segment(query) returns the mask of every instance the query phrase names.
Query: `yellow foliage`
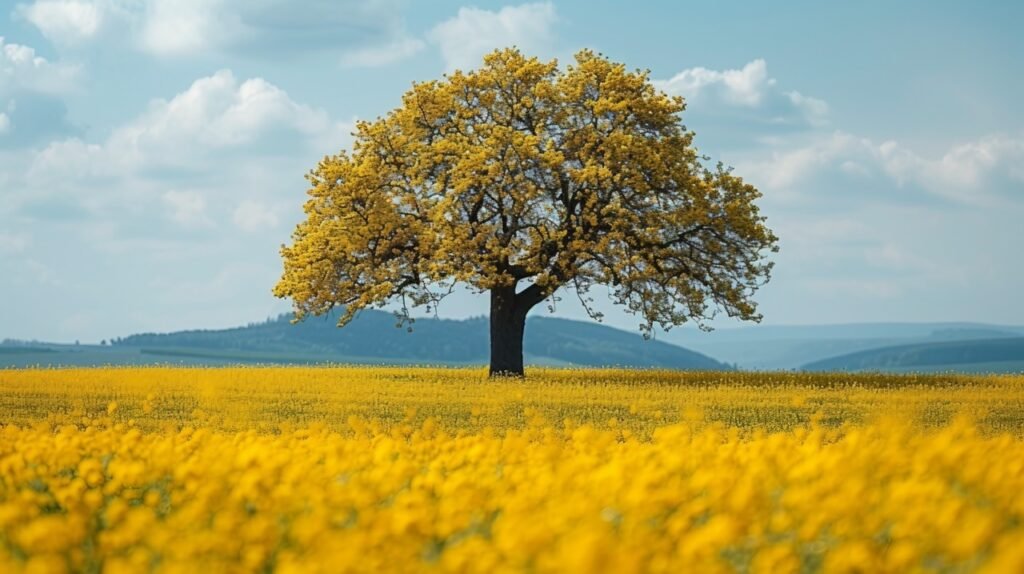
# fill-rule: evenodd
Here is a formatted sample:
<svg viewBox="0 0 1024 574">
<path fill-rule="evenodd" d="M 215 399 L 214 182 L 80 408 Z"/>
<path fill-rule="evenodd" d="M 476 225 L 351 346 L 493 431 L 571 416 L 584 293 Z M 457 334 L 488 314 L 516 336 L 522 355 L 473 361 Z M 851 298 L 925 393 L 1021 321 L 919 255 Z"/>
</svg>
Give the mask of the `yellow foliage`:
<svg viewBox="0 0 1024 574">
<path fill-rule="evenodd" d="M 414 85 L 403 97 L 401 106 L 379 119 L 356 124 L 354 149 L 325 157 L 311 173 L 305 220 L 294 230 L 293 244 L 282 248 L 284 274 L 274 291 L 277 296 L 292 298 L 298 319 L 343 305 L 342 325 L 360 310 L 398 297 L 407 316 L 409 306 L 433 306 L 458 282 L 479 290 L 512 290 L 521 280 L 527 283 L 513 305 L 523 314 L 562 286 L 577 290 L 586 306 L 585 294 L 592 284 L 609 285 L 616 301 L 642 317 L 646 329 L 708 319 L 717 308 L 742 319 L 759 319 L 751 295 L 767 278 L 772 265 L 764 259 L 777 245 L 755 203 L 761 193 L 720 165 L 711 168 L 692 145 L 693 135 L 680 122 L 684 101 L 656 90 L 646 71 L 634 71 L 585 49 L 565 69 L 506 48 L 487 55 L 480 69 Z"/>
<path fill-rule="evenodd" d="M 536 369 L 526 381 L 490 380 L 478 369 L 324 368 L 124 369 L 0 371 L 0 572 L 386 572 L 390 571 L 513 572 L 809 572 L 1018 571 L 1024 563 L 1024 378 L 1009 377 L 766 374 Z"/>
</svg>

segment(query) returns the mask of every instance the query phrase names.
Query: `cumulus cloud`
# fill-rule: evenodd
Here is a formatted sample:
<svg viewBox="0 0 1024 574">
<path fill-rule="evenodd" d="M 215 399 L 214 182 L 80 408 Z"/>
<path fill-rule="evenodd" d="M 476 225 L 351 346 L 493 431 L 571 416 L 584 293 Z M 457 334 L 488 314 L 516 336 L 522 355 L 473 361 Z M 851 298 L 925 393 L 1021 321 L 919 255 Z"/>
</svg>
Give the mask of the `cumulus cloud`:
<svg viewBox="0 0 1024 574">
<path fill-rule="evenodd" d="M 351 124 L 335 121 L 324 111 L 293 100 L 284 90 L 260 78 L 243 79 L 226 70 L 198 79 L 172 98 L 155 100 L 133 119 L 113 128 L 107 137 L 97 140 L 79 137 L 63 138 L 39 149 L 20 150 L 7 164 L 0 152 L 0 174 L 6 169 L 12 176 L 0 208 L 0 229 L 6 211 L 10 221 L 29 221 L 36 225 L 61 224 L 64 233 L 83 237 L 96 250 L 118 250 L 163 257 L 196 250 L 195 242 L 214 237 L 227 242 L 227 230 L 259 231 L 248 242 L 266 242 L 268 255 L 286 238 L 286 226 L 299 218 L 306 184 L 302 176 L 326 153 L 333 153 L 343 145 Z"/>
<path fill-rule="evenodd" d="M 160 55 L 174 55 L 196 53 L 210 48 L 216 41 L 237 37 L 241 24 L 239 20 L 219 11 L 221 3 L 207 0 L 151 0 L 146 6 L 142 21 L 140 36 L 141 47 L 145 50 Z"/>
<path fill-rule="evenodd" d="M 201 55 L 213 51 L 250 53 L 258 49 L 272 55 L 305 49 L 341 48 L 370 43 L 379 43 L 395 36 L 402 29 L 396 0 L 310 0 L 303 2 L 301 11 L 294 4 L 280 0 L 136 0 L 128 2 L 117 0 L 36 0 L 16 7 L 16 14 L 33 24 L 46 36 L 55 42 L 69 46 L 104 36 L 114 37 L 114 33 L 127 38 L 140 50 L 161 56 Z"/>
<path fill-rule="evenodd" d="M 66 92 L 74 85 L 78 72 L 78 67 L 52 62 L 38 55 L 33 48 L 25 45 L 5 42 L 4 38 L 0 35 L 0 97 L 23 91 L 47 94 L 58 94 Z"/>
<path fill-rule="evenodd" d="M 753 107 L 760 105 L 768 89 L 775 87 L 775 80 L 768 77 L 766 62 L 762 59 L 757 59 L 745 65 L 742 69 L 718 71 L 700 67 L 686 69 L 667 80 L 655 82 L 659 88 L 672 95 L 680 95 L 692 99 L 707 97 L 709 93 L 732 104 Z"/>
<path fill-rule="evenodd" d="M 268 206 L 262 202 L 251 200 L 243 200 L 236 208 L 233 213 L 232 219 L 236 226 L 245 231 L 249 232 L 253 232 L 268 228 L 276 228 L 279 222 L 279 219 L 276 213 Z"/>
<path fill-rule="evenodd" d="M 163 203 L 168 210 L 168 217 L 173 221 L 185 227 L 206 226 L 212 223 L 207 214 L 207 201 L 203 195 L 195 191 L 170 190 L 164 193 L 161 197 Z"/>
<path fill-rule="evenodd" d="M 939 157 L 929 157 L 894 141 L 879 142 L 842 132 L 835 132 L 826 136 L 813 138 L 809 143 L 775 151 L 763 157 L 740 163 L 740 170 L 749 180 L 771 191 L 776 198 L 798 198 L 819 195 L 827 198 L 849 193 L 856 198 L 870 197 L 909 200 L 931 197 L 966 203 L 982 204 L 1005 198 L 1024 199 L 1024 137 L 993 135 L 953 146 Z"/>
<path fill-rule="evenodd" d="M 756 59 L 746 64 L 743 68 L 719 71 L 701 67 L 686 69 L 665 80 L 654 80 L 655 86 L 671 95 L 683 96 L 687 101 L 690 114 L 716 121 L 736 121 L 755 126 L 766 124 L 781 127 L 818 127 L 828 123 L 828 104 L 822 100 L 805 95 L 799 92 L 780 89 L 776 80 L 769 75 L 766 60 Z"/>
<path fill-rule="evenodd" d="M 528 52 L 542 52 L 550 49 L 555 41 L 553 27 L 558 18 L 553 4 L 549 2 L 524 4 L 517 6 L 506 6 L 496 12 L 472 7 L 461 7 L 456 16 L 437 25 L 428 34 L 428 39 L 439 47 L 448 70 L 474 68 L 479 66 L 483 55 L 497 48 L 514 45 Z"/>
<path fill-rule="evenodd" d="M 50 41 L 60 44 L 74 44 L 94 37 L 101 26 L 103 13 L 100 3 L 80 0 L 38 0 L 31 4 L 19 4 L 15 10 L 15 14 L 23 18 L 35 26 Z"/>
<path fill-rule="evenodd" d="M 27 171 L 28 179 L 42 184 L 51 178 L 58 179 L 69 173 L 78 173 L 80 177 L 95 176 L 114 171 L 113 166 L 107 166 L 103 164 L 105 148 L 99 144 L 90 144 L 76 138 L 70 138 L 65 140 L 53 142 L 35 154 Z"/>
<path fill-rule="evenodd" d="M 276 153 L 289 144 L 319 155 L 335 149 L 324 149 L 325 141 L 339 141 L 350 128 L 350 123 L 332 121 L 326 112 L 294 101 L 285 91 L 261 78 L 239 81 L 230 70 L 222 70 L 210 76 L 198 79 L 186 90 L 169 100 L 158 99 L 151 102 L 147 110 L 135 119 L 115 129 L 104 143 L 90 143 L 74 138 L 53 142 L 37 154 L 29 173 L 38 178 L 59 177 L 70 170 L 77 174 L 97 177 L 168 168 L 185 168 L 209 164 L 211 151 L 226 154 L 235 152 L 258 156 Z"/>
<path fill-rule="evenodd" d="M 7 148 L 36 143 L 55 136 L 65 136 L 79 131 L 67 120 L 67 108 L 63 99 L 74 92 L 79 73 L 78 67 L 50 61 L 38 55 L 32 47 L 14 43 L 8 43 L 0 36 L 0 104 L 3 108 L 0 112 L 0 146 Z"/>
<path fill-rule="evenodd" d="M 1017 200 L 1024 198 L 1024 137 L 1011 137 L 1003 135 L 993 135 L 953 146 L 939 158 L 924 157 L 893 141 L 885 142 L 877 147 L 882 164 L 887 173 L 901 185 L 915 184 L 929 191 L 952 199 L 970 202 L 982 200 L 1007 191 L 1013 194 Z"/>
<path fill-rule="evenodd" d="M 151 103 L 148 111 L 134 122 L 114 133 L 115 143 L 136 148 L 158 148 L 175 147 L 187 140 L 211 147 L 225 147 L 247 144 L 274 129 L 281 129 L 311 136 L 330 128 L 330 120 L 326 113 L 296 102 L 283 90 L 261 78 L 255 78 L 239 81 L 230 70 L 221 70 L 211 76 L 196 80 L 188 89 L 168 101 L 156 100 Z"/>
<path fill-rule="evenodd" d="M 769 200 L 789 201 L 819 199 L 825 202 L 870 198 L 879 201 L 903 202 L 939 198 L 961 203 L 982 204 L 1010 197 L 1024 198 L 1024 136 L 990 135 L 953 146 L 936 158 L 894 141 L 878 141 L 842 131 L 827 131 L 829 107 L 825 102 L 794 90 L 784 90 L 770 75 L 765 61 L 759 58 L 738 69 L 718 71 L 700 67 L 688 69 L 655 84 L 668 93 L 685 97 L 688 103 L 687 117 L 702 125 L 698 132 L 725 140 L 729 149 L 739 150 L 744 142 L 758 142 L 758 146 L 731 155 L 739 174 L 768 192 Z"/>
<path fill-rule="evenodd" d="M 424 48 L 425 42 L 416 38 L 405 36 L 383 45 L 375 45 L 349 50 L 343 53 L 341 57 L 341 64 L 345 67 L 376 67 L 391 64 L 416 54 Z"/>
</svg>

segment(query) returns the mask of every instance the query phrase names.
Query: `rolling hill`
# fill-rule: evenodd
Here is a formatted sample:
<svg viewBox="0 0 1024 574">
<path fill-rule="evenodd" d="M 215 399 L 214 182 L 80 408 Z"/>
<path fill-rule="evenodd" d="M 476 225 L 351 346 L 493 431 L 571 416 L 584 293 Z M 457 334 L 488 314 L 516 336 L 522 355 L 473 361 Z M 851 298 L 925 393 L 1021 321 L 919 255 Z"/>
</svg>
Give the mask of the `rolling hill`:
<svg viewBox="0 0 1024 574">
<path fill-rule="evenodd" d="M 998 338 L 932 342 L 898 345 L 866 350 L 812 362 L 802 366 L 804 371 L 917 371 L 921 372 L 940 371 L 985 372 L 1024 372 L 1024 337 L 1002 337 Z"/>
<path fill-rule="evenodd" d="M 660 338 L 664 340 L 702 353 L 749 370 L 782 370 L 800 369 L 805 365 L 831 358 L 890 346 L 1024 336 L 1024 328 L 1016 326 L 993 325 L 978 323 L 947 323 L 872 323 L 829 325 L 763 325 L 717 329 L 709 333 L 700 332 L 695 329 L 675 329 Z"/>
<path fill-rule="evenodd" d="M 9 345 L 6 353 L 0 353 L 0 365 L 17 366 L 42 365 L 135 364 L 166 363 L 201 364 L 263 363 L 300 364 L 328 362 L 374 364 L 486 364 L 489 354 L 488 321 L 482 318 L 464 320 L 416 319 L 411 331 L 396 328 L 394 315 L 381 311 L 365 311 L 344 328 L 336 328 L 337 313 L 327 317 L 314 317 L 293 325 L 286 315 L 265 322 L 229 329 L 136 334 L 120 339 L 112 346 L 85 346 L 33 344 L 21 347 Z M 648 367 L 695 370 L 724 370 L 730 367 L 702 354 L 660 341 L 644 341 L 640 335 L 597 324 L 556 318 L 531 317 L 527 324 L 524 348 L 526 363 L 539 365 Z"/>
</svg>

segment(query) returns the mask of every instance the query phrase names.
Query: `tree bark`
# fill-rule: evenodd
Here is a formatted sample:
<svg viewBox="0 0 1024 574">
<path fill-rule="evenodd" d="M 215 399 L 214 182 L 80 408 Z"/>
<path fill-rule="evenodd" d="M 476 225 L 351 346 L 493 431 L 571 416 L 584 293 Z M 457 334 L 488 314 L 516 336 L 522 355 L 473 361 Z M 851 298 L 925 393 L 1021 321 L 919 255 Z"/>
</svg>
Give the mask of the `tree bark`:
<svg viewBox="0 0 1024 574">
<path fill-rule="evenodd" d="M 498 287 L 491 290 L 490 325 L 490 366 L 489 373 L 490 377 L 501 376 L 524 377 L 523 361 L 523 343 L 526 315 L 532 305 L 526 305 L 524 301 L 517 301 L 515 287 Z"/>
</svg>

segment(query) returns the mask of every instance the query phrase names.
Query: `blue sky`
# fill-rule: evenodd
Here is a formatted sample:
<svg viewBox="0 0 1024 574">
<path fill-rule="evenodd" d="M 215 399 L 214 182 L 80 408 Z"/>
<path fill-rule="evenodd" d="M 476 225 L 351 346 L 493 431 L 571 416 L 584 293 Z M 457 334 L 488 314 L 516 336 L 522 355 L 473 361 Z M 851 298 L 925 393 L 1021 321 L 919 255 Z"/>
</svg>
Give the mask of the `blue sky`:
<svg viewBox="0 0 1024 574">
<path fill-rule="evenodd" d="M 1024 20 L 1024 4 L 1013 2 L 683 2 L 635 3 L 601 2 L 499 3 L 312 0 L 298 4 L 272 0 L 4 0 L 0 10 L 0 337 L 92 341 L 137 332 L 245 324 L 289 309 L 269 293 L 281 271 L 277 250 L 300 219 L 307 172 L 321 156 L 349 146 L 352 121 L 386 113 L 413 81 L 435 78 L 450 68 L 474 66 L 484 52 L 513 43 L 530 54 L 567 61 L 578 48 L 593 48 L 632 67 L 648 68 L 660 87 L 688 99 L 684 123 L 697 132 L 697 146 L 763 190 L 762 208 L 782 242 L 774 278 L 757 296 L 767 324 L 957 320 L 1023 324 L 1024 164 L 1024 43 L 1017 29 Z M 445 302 L 440 314 L 455 317 L 484 314 L 485 299 L 465 293 Z M 638 321 L 601 302 L 609 324 L 633 329 Z M 556 306 L 559 316 L 583 317 L 568 296 Z"/>
</svg>

